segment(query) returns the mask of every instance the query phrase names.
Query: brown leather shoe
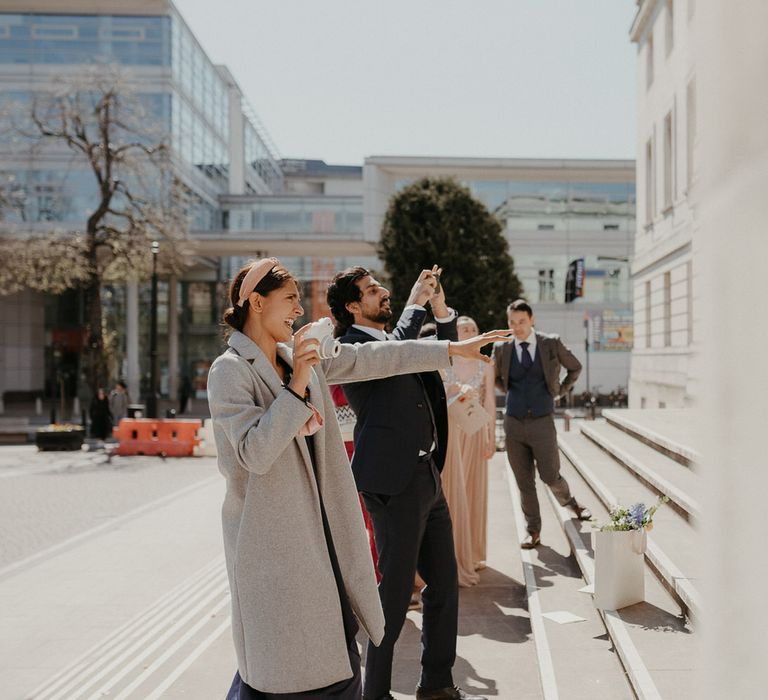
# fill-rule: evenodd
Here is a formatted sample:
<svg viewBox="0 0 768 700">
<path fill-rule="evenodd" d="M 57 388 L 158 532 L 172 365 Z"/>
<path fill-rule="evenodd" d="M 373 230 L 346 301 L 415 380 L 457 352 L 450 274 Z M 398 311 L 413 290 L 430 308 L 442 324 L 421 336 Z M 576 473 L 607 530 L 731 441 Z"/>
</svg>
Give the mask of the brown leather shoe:
<svg viewBox="0 0 768 700">
<path fill-rule="evenodd" d="M 533 549 L 540 544 L 540 532 L 530 532 L 527 536 L 521 543 L 521 549 Z"/>
<path fill-rule="evenodd" d="M 575 501 L 568 506 L 575 514 L 579 520 L 584 521 L 591 520 L 593 516 L 590 510 L 586 506 L 582 506 Z"/>
<path fill-rule="evenodd" d="M 416 700 L 487 700 L 486 696 L 472 695 L 467 693 L 458 687 L 454 687 L 432 690 L 426 690 L 416 687 Z"/>
</svg>

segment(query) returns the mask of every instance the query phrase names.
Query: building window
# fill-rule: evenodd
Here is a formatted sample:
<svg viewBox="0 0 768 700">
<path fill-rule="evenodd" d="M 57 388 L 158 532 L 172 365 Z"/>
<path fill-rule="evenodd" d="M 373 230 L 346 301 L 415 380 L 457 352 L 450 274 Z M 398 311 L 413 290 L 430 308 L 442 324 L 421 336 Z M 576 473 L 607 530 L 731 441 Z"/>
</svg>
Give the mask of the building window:
<svg viewBox="0 0 768 700">
<path fill-rule="evenodd" d="M 208 325 L 215 322 L 214 315 L 213 297 L 211 285 L 207 282 L 193 282 L 189 283 L 188 296 L 188 301 L 191 323 L 194 325 Z"/>
<path fill-rule="evenodd" d="M 654 58 L 653 54 L 654 50 L 653 34 L 650 32 L 646 45 L 646 86 L 648 89 L 652 85 L 654 78 Z"/>
<path fill-rule="evenodd" d="M 645 285 L 645 341 L 646 348 L 651 348 L 652 342 L 651 327 L 651 282 L 646 280 Z"/>
<path fill-rule="evenodd" d="M 603 226 L 603 230 L 608 231 L 618 231 L 619 229 L 619 224 L 604 224 Z"/>
<path fill-rule="evenodd" d="M 645 213 L 646 225 L 651 225 L 653 221 L 655 212 L 655 185 L 654 168 L 653 145 L 653 139 L 651 138 L 646 142 L 645 173 Z"/>
<path fill-rule="evenodd" d="M 538 224 L 537 226 L 537 230 L 553 230 L 555 229 L 555 225 L 553 224 Z"/>
<path fill-rule="evenodd" d="M 671 208 L 673 203 L 673 172 L 674 168 L 673 157 L 674 150 L 673 137 L 673 114 L 671 110 L 667 114 L 664 120 L 664 135 L 663 139 L 664 157 L 664 209 L 665 211 Z"/>
<path fill-rule="evenodd" d="M 604 302 L 609 303 L 616 303 L 621 301 L 620 296 L 621 274 L 621 268 L 607 269 L 603 282 L 603 290 Z"/>
<path fill-rule="evenodd" d="M 686 96 L 686 185 L 689 190 L 693 181 L 694 171 L 695 166 L 694 161 L 694 149 L 696 137 L 696 91 L 695 78 L 692 78 L 687 85 Z"/>
<path fill-rule="evenodd" d="M 538 273 L 539 295 L 539 302 L 550 302 L 555 301 L 554 286 L 554 269 L 539 269 Z"/>
<path fill-rule="evenodd" d="M 672 345 L 671 338 L 671 272 L 665 272 L 663 280 L 663 311 L 664 333 L 664 346 L 669 347 Z"/>
<path fill-rule="evenodd" d="M 687 321 L 687 344 L 690 346 L 693 342 L 693 272 L 692 261 L 689 260 L 686 265 L 687 285 L 686 293 Z"/>
<path fill-rule="evenodd" d="M 74 40 L 78 38 L 78 28 L 74 25 L 31 25 L 31 39 L 56 40 Z"/>
<path fill-rule="evenodd" d="M 667 12 L 666 13 L 666 55 L 669 56 L 672 51 L 674 44 L 674 0 L 667 0 L 666 7 Z"/>
<path fill-rule="evenodd" d="M 145 29 L 142 27 L 99 27 L 99 38 L 104 40 L 121 41 L 145 41 Z"/>
</svg>

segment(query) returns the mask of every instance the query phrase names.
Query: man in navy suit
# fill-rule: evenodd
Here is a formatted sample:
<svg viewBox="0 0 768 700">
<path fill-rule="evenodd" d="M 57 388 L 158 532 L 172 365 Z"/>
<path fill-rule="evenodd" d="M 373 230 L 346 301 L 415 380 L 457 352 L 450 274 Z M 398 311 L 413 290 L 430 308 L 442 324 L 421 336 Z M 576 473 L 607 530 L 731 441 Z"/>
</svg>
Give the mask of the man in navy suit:
<svg viewBox="0 0 768 700">
<path fill-rule="evenodd" d="M 417 700 L 486 700 L 466 693 L 453 685 L 452 668 L 455 660 L 458 608 L 458 582 L 450 516 L 441 486 L 440 473 L 444 465 L 448 431 L 445 395 L 441 376 L 437 371 L 404 375 L 343 385 L 345 394 L 357 417 L 352 470 L 373 524 L 382 578 L 379 589 L 385 620 L 385 636 L 380 646 L 368 645 L 365 668 L 364 700 L 390 699 L 393 650 L 404 623 L 417 570 L 426 585 L 422 593 L 423 610 L 421 676 L 416 692 Z M 426 316 L 425 304 L 429 302 L 436 320 L 438 339 L 457 340 L 456 313 L 447 307 L 442 289 L 438 289 L 439 268 L 421 271 L 393 333 L 384 332 L 392 316 L 389 292 L 365 268 L 355 267 L 337 274 L 328 289 L 327 301 L 336 322 L 336 335 L 342 343 L 416 339 Z"/>
</svg>

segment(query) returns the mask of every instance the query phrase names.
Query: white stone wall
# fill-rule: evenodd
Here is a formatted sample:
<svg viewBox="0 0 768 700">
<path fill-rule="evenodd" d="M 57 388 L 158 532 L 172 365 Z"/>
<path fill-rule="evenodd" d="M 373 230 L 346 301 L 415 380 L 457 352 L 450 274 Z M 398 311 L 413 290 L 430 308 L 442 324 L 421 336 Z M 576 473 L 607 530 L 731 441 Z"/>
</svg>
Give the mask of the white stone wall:
<svg viewBox="0 0 768 700">
<path fill-rule="evenodd" d="M 690 0 L 643 0 L 630 35 L 638 47 L 637 89 L 638 93 L 637 177 L 637 223 L 633 268 L 635 341 L 630 381 L 630 406 L 635 407 L 681 407 L 695 400 L 697 383 L 691 373 L 691 359 L 696 343 L 696 303 L 695 220 L 689 197 L 695 174 L 695 73 L 690 44 L 691 28 L 696 16 L 687 11 Z M 665 135 L 668 117 L 672 123 L 669 161 L 665 157 Z M 669 299 L 665 298 L 666 275 L 669 275 Z M 649 79 L 649 55 L 652 51 L 653 71 Z M 649 142 L 652 150 L 650 169 L 647 154 Z M 650 306 L 647 297 L 647 283 L 651 287 Z M 650 317 L 650 339 L 648 332 L 648 313 Z"/>
<path fill-rule="evenodd" d="M 29 291 L 25 291 L 17 294 L 0 298 L 0 353 L 0 395 L 6 391 L 23 390 L 42 390 L 44 382 L 44 307 L 42 295 Z"/>
</svg>

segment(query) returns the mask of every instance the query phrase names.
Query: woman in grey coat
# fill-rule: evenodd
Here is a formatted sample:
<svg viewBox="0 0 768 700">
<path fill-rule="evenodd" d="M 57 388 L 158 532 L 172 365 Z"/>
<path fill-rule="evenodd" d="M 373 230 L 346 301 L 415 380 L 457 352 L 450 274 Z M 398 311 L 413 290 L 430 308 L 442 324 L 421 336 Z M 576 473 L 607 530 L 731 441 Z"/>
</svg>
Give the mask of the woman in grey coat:
<svg viewBox="0 0 768 700">
<path fill-rule="evenodd" d="M 315 339 L 303 339 L 306 326 L 293 337 L 292 324 L 303 312 L 296 280 L 276 259 L 260 259 L 239 271 L 230 288 L 231 305 L 223 319 L 233 329 L 227 350 L 214 361 L 209 374 L 208 393 L 220 468 L 228 483 L 222 511 L 225 552 L 232 599 L 232 628 L 239 669 L 228 698 L 275 698 L 312 697 L 356 699 L 361 697 L 360 658 L 355 639 L 359 623 L 375 645 L 383 638 L 384 621 L 357 493 L 327 384 L 370 379 L 449 366 L 451 355 L 480 358 L 479 347 L 504 336 L 494 332 L 460 343 L 406 341 L 343 345 L 337 358 L 320 360 Z"/>
</svg>

